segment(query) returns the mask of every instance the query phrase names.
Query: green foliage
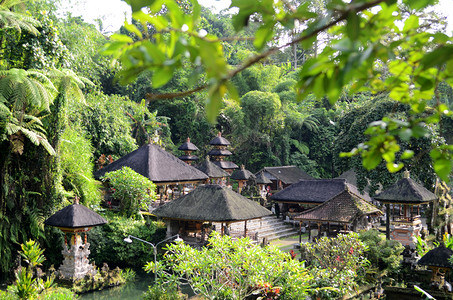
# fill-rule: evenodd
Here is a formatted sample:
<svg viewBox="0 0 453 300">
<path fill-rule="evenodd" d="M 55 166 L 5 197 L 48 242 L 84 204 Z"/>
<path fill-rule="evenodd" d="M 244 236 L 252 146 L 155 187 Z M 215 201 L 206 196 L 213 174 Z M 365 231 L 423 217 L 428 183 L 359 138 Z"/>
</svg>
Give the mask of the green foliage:
<svg viewBox="0 0 453 300">
<path fill-rule="evenodd" d="M 157 186 L 147 178 L 139 174 L 128 167 L 124 167 L 119 170 L 107 173 L 104 175 L 103 180 L 108 182 L 112 193 L 112 197 L 120 202 L 120 212 L 124 215 L 129 217 L 132 216 L 138 216 L 140 209 L 147 211 L 149 204 L 156 199 L 155 190 Z"/>
<path fill-rule="evenodd" d="M 232 19 L 235 32 L 257 25 L 253 45 L 258 52 L 236 64 L 237 68 L 229 68 L 220 41 L 199 28 L 201 14 L 197 1 L 193 1 L 192 14 L 184 14 L 175 1 L 166 1 L 164 13 L 160 13 L 161 9 L 160 2 L 148 1 L 133 2 L 134 12 L 133 16 L 145 29 L 139 33 L 135 26 L 128 26 L 130 33 L 137 33 L 138 41 L 126 35 L 114 35 L 104 52 L 123 62 L 122 82 L 133 82 L 141 72 L 151 70 L 153 74 L 153 85 L 157 87 L 167 83 L 176 71 L 189 63 L 195 67 L 192 83 L 197 83 L 201 72 L 205 75 L 205 83 L 200 86 L 208 90 L 207 115 L 210 121 L 215 121 L 215 115 L 222 107 L 222 101 L 227 92 L 234 100 L 238 92 L 228 81 L 244 71 L 251 73 L 260 61 L 285 48 L 301 46 L 305 49 L 317 48 L 319 35 L 328 33 L 331 38 L 323 49 L 305 61 L 297 79 L 297 92 L 301 99 L 313 94 L 318 99 L 328 99 L 332 105 L 342 97 L 347 89 L 349 93 L 363 92 L 377 94 L 388 94 L 391 99 L 410 106 L 410 113 L 408 119 L 388 118 L 372 124 L 367 132 L 369 139 L 348 155 L 361 154 L 365 169 L 375 169 L 382 161 L 389 172 L 396 172 L 403 167 L 402 161 L 411 157 L 411 153 L 404 150 L 400 143 L 430 135 L 424 124 L 437 124 L 441 117 L 452 115 L 446 105 L 441 102 L 436 89 L 441 81 L 451 84 L 453 76 L 453 53 L 451 44 L 452 38 L 442 33 L 420 30 L 420 11 L 432 3 L 428 1 L 418 1 L 410 6 L 417 9 L 408 17 L 396 3 L 385 1 L 360 1 L 352 4 L 341 2 L 328 3 L 322 9 L 312 8 L 307 1 L 289 8 L 286 1 L 233 1 L 231 7 L 238 8 Z M 452 146 L 437 144 L 430 151 L 434 170 L 443 180 L 447 180 L 452 167 Z M 293 32 L 293 40 L 286 44 L 271 46 L 280 37 L 277 28 Z M 246 93 L 248 84 L 236 85 L 242 93 Z M 149 15 L 140 11 L 140 7 L 148 7 Z M 252 74 L 252 83 L 256 85 L 258 76 Z M 200 88 L 194 88 L 186 93 L 196 92 Z M 398 21 L 405 25 L 397 27 Z M 432 110 L 427 104 L 433 103 Z"/>
<path fill-rule="evenodd" d="M 24 3 L 20 0 L 5 0 L 0 3 L 0 32 L 5 28 L 12 28 L 20 33 L 22 29 L 36 35 L 37 35 L 39 31 L 35 28 L 41 24 L 36 20 L 27 14 L 16 10 L 18 8 Z"/>
<path fill-rule="evenodd" d="M 80 126 L 90 138 L 94 149 L 94 157 L 99 158 L 102 154 L 109 155 L 116 159 L 136 149 L 136 145 L 134 140 L 130 133 L 131 131 L 130 119 L 124 112 L 129 112 L 133 114 L 134 110 L 138 105 L 126 99 L 128 98 L 113 95 L 108 96 L 100 92 L 91 92 L 86 97 L 86 105 L 82 103 L 74 103 L 70 105 L 68 113 L 71 124 L 76 127 Z"/>
<path fill-rule="evenodd" d="M 39 22 L 37 26 L 38 34 L 25 31 L 7 35 L 6 44 L 2 58 L 6 61 L 8 67 L 12 68 L 35 69 L 50 69 L 64 67 L 68 67 L 69 55 L 67 48 L 63 44 L 59 37 L 58 29 L 51 18 L 48 13 L 44 11 L 36 10 L 33 15 Z"/>
<path fill-rule="evenodd" d="M 63 173 L 63 186 L 67 192 L 71 192 L 76 195 L 81 199 L 81 202 L 87 206 L 98 204 L 101 199 L 100 184 L 93 177 L 93 171 L 94 167 L 93 158 L 93 152 L 94 150 L 89 140 L 77 131 L 71 128 L 67 128 L 62 135 L 62 141 L 60 154 L 61 162 L 61 166 Z"/>
<path fill-rule="evenodd" d="M 153 259 L 153 252 L 149 245 L 138 242 L 134 242 L 130 244 L 124 242 L 123 239 L 129 235 L 132 235 L 153 243 L 157 243 L 165 238 L 165 228 L 163 224 L 152 222 L 146 222 L 143 220 L 135 220 L 121 216 L 107 215 L 108 223 L 102 226 L 97 227 L 90 231 L 88 237 L 88 241 L 91 246 L 91 251 L 90 258 L 94 260 L 99 266 L 105 262 L 112 267 L 116 266 L 125 267 L 141 268 L 149 261 Z"/>
<path fill-rule="evenodd" d="M 47 140 L 41 119 L 39 117 L 41 112 L 49 111 L 49 106 L 53 101 L 57 91 L 52 83 L 46 76 L 39 72 L 32 70 L 28 71 L 20 69 L 13 69 L 6 71 L 0 71 L 0 124 L 2 125 L 0 129 L 0 141 L 9 140 L 11 144 L 11 152 L 22 154 L 24 150 L 24 140 L 26 138 L 36 145 L 42 145 L 51 155 L 55 154 L 54 150 Z"/>
<path fill-rule="evenodd" d="M 360 232 L 360 239 L 368 248 L 365 254 L 368 260 L 372 263 L 373 267 L 377 267 L 381 270 L 387 270 L 390 272 L 397 272 L 401 266 L 401 263 L 403 259 L 402 254 L 404 247 L 398 241 L 388 240 L 381 236 L 377 230 L 369 230 Z M 418 245 L 417 248 L 418 251 Z"/>
<path fill-rule="evenodd" d="M 301 262 L 291 259 L 290 255 L 281 251 L 274 247 L 261 247 L 256 245 L 249 239 L 232 240 L 229 236 L 222 236 L 215 233 L 210 237 L 208 246 L 198 250 L 184 243 L 175 243 L 169 245 L 163 262 L 159 262 L 157 267 L 159 278 L 159 284 L 167 283 L 176 284 L 180 280 L 187 281 L 195 292 L 211 299 L 244 299 L 252 294 L 256 297 L 270 295 L 272 290 L 273 296 L 283 299 L 305 299 L 310 289 L 310 282 L 312 278 Z M 150 262 L 145 266 L 148 271 L 154 270 L 154 263 Z"/>
<path fill-rule="evenodd" d="M 145 300 L 174 300 L 185 299 L 178 291 L 177 287 L 173 287 L 171 288 L 159 285 L 153 285 L 148 287 L 148 290 L 144 293 L 143 298 Z"/>
<path fill-rule="evenodd" d="M 358 285 L 359 274 L 363 274 L 364 269 L 369 265 L 369 261 L 362 256 L 367 251 L 367 247 L 359 238 L 358 233 L 351 233 L 346 235 L 340 234 L 334 238 L 329 238 L 325 237 L 318 239 L 316 243 L 306 243 L 301 245 L 301 258 L 311 265 L 310 272 L 315 279 L 315 283 L 317 287 L 331 287 L 338 290 L 321 290 L 318 294 L 322 297 L 338 297 L 353 291 Z"/>
<path fill-rule="evenodd" d="M 20 254 L 28 264 L 28 266 L 19 268 L 15 273 L 16 277 L 15 284 L 8 286 L 8 292 L 0 292 L 0 299 L 70 299 L 74 299 L 75 295 L 74 293 L 67 289 L 55 287 L 53 282 L 54 278 L 54 274 L 44 280 L 40 277 L 35 277 L 35 274 L 43 272 L 38 267 L 44 262 L 45 258 L 43 255 L 43 251 L 35 241 L 31 240 L 21 245 L 22 250 Z"/>
</svg>

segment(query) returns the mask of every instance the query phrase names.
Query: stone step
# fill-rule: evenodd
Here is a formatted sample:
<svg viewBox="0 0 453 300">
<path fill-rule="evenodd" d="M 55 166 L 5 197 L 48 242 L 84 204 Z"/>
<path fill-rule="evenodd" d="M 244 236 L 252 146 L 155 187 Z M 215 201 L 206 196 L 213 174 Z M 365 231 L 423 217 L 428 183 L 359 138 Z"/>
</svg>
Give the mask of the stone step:
<svg viewBox="0 0 453 300">
<path fill-rule="evenodd" d="M 284 223 L 283 220 L 276 218 L 276 216 L 269 216 L 259 219 L 251 220 L 247 222 L 247 231 L 252 234 L 257 232 L 258 240 L 265 238 L 269 241 L 282 238 L 289 236 L 297 235 L 298 233 L 297 227 L 295 227 L 292 225 Z M 234 235 L 240 235 L 244 230 L 244 222 L 238 222 L 230 224 L 230 232 Z M 220 222 L 216 226 L 216 228 L 221 228 Z"/>
</svg>

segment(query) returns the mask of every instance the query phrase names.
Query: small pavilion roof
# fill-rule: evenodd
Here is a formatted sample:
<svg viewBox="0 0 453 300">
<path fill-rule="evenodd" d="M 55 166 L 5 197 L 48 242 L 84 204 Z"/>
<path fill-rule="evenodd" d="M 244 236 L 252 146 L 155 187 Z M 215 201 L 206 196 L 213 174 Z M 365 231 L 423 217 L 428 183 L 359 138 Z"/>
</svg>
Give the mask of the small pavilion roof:
<svg viewBox="0 0 453 300">
<path fill-rule="evenodd" d="M 268 184 L 272 183 L 272 181 L 264 175 L 263 171 L 261 171 L 256 174 L 255 173 L 256 179 L 256 183 L 259 184 Z"/>
<path fill-rule="evenodd" d="M 245 165 L 241 165 L 241 168 L 233 173 L 230 178 L 232 179 L 239 180 L 247 180 L 252 177 L 253 178 L 255 178 L 255 175 L 249 171 L 245 169 Z"/>
<path fill-rule="evenodd" d="M 449 268 L 453 268 L 453 266 L 450 262 L 449 259 L 453 254 L 453 250 L 446 248 L 444 244 L 441 244 L 441 245 L 433 249 L 428 252 L 422 257 L 420 259 L 416 264 L 423 265 L 437 267 Z"/>
<path fill-rule="evenodd" d="M 210 145 L 221 146 L 226 146 L 230 145 L 230 142 L 228 140 L 221 136 L 221 132 L 218 132 L 218 135 L 210 141 Z"/>
<path fill-rule="evenodd" d="M 78 228 L 91 227 L 106 224 L 107 222 L 105 219 L 95 212 L 84 206 L 75 202 L 74 204 L 67 206 L 62 209 L 58 211 L 47 219 L 43 224 L 56 227 L 71 228 Z"/>
<path fill-rule="evenodd" d="M 214 164 L 225 170 L 226 169 L 236 169 L 240 168 L 233 162 L 229 161 L 225 161 L 221 160 L 223 161 L 213 161 Z"/>
<path fill-rule="evenodd" d="M 281 180 L 285 184 L 293 184 L 303 179 L 315 179 L 302 170 L 295 166 L 278 166 L 276 167 L 265 167 L 257 172 L 264 172 L 264 175 L 271 180 Z"/>
<path fill-rule="evenodd" d="M 431 202 L 438 198 L 434 193 L 429 191 L 421 185 L 410 178 L 402 178 L 396 183 L 375 196 L 374 195 L 374 199 L 384 203 L 416 204 L 421 204 Z"/>
<path fill-rule="evenodd" d="M 232 222 L 260 218 L 272 214 L 272 212 L 258 204 L 257 202 L 250 200 L 228 188 L 217 185 L 201 185 L 191 192 L 155 209 L 152 213 L 161 218 L 173 219 L 201 221 L 222 222 Z"/>
<path fill-rule="evenodd" d="M 166 151 L 157 145 L 153 144 L 147 144 L 124 156 L 94 173 L 95 177 L 99 178 L 105 175 L 105 173 L 118 170 L 125 166 L 129 167 L 138 173 L 148 178 L 152 181 L 157 184 L 185 182 L 193 182 L 205 180 L 209 177 L 197 169 L 187 164 L 172 154 Z"/>
<path fill-rule="evenodd" d="M 356 219 L 366 215 L 376 214 L 383 215 L 383 213 L 374 205 L 358 197 L 347 189 L 331 199 L 316 207 L 306 211 L 294 217 L 295 220 L 304 220 L 328 222 L 351 223 Z"/>
<path fill-rule="evenodd" d="M 217 178 L 228 177 L 231 175 L 230 174 L 209 160 L 209 158 L 207 155 L 206 160 L 195 166 L 197 169 L 203 172 L 211 178 Z"/>
<path fill-rule="evenodd" d="M 345 179 L 315 179 L 313 180 L 302 180 L 282 190 L 271 196 L 272 200 L 283 202 L 288 202 L 312 204 L 321 204 L 331 199 L 346 190 L 360 198 L 371 202 L 371 199 L 367 193 L 360 193 L 356 187 L 347 183 Z"/>
<path fill-rule="evenodd" d="M 195 161 L 199 159 L 198 156 L 194 155 L 184 155 L 177 157 L 181 160 L 186 161 L 186 160 L 191 161 Z"/>
<path fill-rule="evenodd" d="M 180 146 L 179 146 L 178 150 L 187 151 L 195 151 L 199 150 L 197 146 L 190 142 L 190 138 L 188 137 L 185 143 L 184 143 Z"/>
<path fill-rule="evenodd" d="M 215 156 L 231 156 L 232 154 L 229 150 L 225 149 L 213 149 L 208 152 L 208 155 Z"/>
</svg>

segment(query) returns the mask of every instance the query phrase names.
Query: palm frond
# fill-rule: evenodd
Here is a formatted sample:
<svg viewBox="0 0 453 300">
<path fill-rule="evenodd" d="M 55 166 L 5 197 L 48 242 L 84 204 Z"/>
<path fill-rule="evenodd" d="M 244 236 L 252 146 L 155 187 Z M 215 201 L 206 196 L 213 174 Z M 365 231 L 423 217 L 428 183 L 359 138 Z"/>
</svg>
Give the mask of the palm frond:
<svg viewBox="0 0 453 300">
<path fill-rule="evenodd" d="M 39 35 L 39 31 L 35 28 L 41 25 L 40 22 L 28 15 L 23 13 L 11 11 L 12 8 L 24 2 L 20 0 L 3 0 L 0 4 L 0 27 L 9 28 L 14 28 L 20 32 L 23 30 L 27 31 L 35 35 Z"/>
</svg>

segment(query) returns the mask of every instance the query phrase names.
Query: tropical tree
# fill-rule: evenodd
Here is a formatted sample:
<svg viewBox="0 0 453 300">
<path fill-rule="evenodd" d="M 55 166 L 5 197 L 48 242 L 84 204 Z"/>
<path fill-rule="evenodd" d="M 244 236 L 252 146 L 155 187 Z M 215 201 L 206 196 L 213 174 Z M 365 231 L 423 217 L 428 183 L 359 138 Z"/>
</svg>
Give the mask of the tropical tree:
<svg viewBox="0 0 453 300">
<path fill-rule="evenodd" d="M 54 101 L 57 91 L 51 80 L 41 72 L 34 70 L 11 69 L 7 71 L 0 71 L 0 119 L 2 127 L 0 129 L 4 131 L 0 137 L 0 141 L 10 141 L 11 153 L 16 153 L 23 154 L 24 148 L 25 138 L 29 139 L 34 145 L 42 145 L 51 155 L 55 154 L 54 150 L 47 140 L 41 119 L 39 117 L 42 112 L 50 110 L 50 104 Z"/>
<path fill-rule="evenodd" d="M 423 124 L 436 124 L 442 116 L 451 114 L 436 93 L 439 82 L 452 80 L 453 50 L 451 44 L 452 38 L 440 32 L 421 31 L 418 15 L 413 14 L 408 17 L 395 1 L 386 0 L 346 2 L 334 1 L 328 3 L 324 12 L 312 11 L 309 2 L 303 2 L 292 9 L 286 9 L 288 1 L 275 1 L 233 0 L 231 6 L 238 9 L 232 19 L 236 32 L 246 28 L 252 19 L 260 19 L 253 44 L 258 52 L 233 69 L 229 68 L 222 49 L 222 41 L 199 28 L 200 8 L 196 0 L 192 1 L 191 14 L 185 14 L 174 1 L 165 1 L 166 13 L 160 15 L 162 1 L 127 1 L 132 5 L 133 18 L 144 26 L 148 24 L 153 30 L 143 34 L 133 25 L 128 26 L 128 30 L 138 35 L 138 42 L 124 35 L 112 35 L 112 41 L 103 52 L 122 62 L 123 67 L 118 75 L 123 83 L 131 82 L 143 71 L 152 71 L 152 85 L 158 87 L 164 85 L 172 78 L 174 72 L 188 62 L 200 70 L 193 75 L 192 85 L 187 91 L 171 94 L 166 97 L 184 96 L 204 89 L 208 89 L 207 116 L 213 122 L 225 96 L 238 99 L 236 90 L 229 80 L 244 70 L 286 47 L 296 44 L 308 48 L 318 40 L 321 34 L 328 32 L 333 38 L 317 55 L 306 60 L 297 78 L 298 96 L 303 98 L 312 93 L 319 99 L 326 97 L 333 104 L 342 96 L 345 87 L 351 86 L 350 92 L 364 91 L 375 93 L 388 92 L 392 99 L 410 105 L 411 117 L 406 121 L 388 118 L 370 128 L 370 139 L 349 154 L 360 154 L 367 169 L 375 168 L 383 160 L 388 171 L 395 172 L 404 167 L 402 161 L 411 155 L 395 155 L 401 152 L 400 141 L 424 136 L 430 133 Z M 430 151 L 435 172 L 446 181 L 452 168 L 453 145 L 435 145 Z M 292 29 L 296 21 L 306 28 L 287 44 L 272 46 L 278 27 Z M 402 1 L 412 10 L 421 11 L 435 1 L 408 1 Z M 433 98 L 438 100 L 429 111 L 426 103 Z M 149 15 L 142 12 L 141 7 L 148 7 Z M 200 84 L 198 78 L 203 72 L 204 76 Z M 402 28 L 397 26 L 398 22 L 403 22 Z M 389 62 L 387 66 L 382 66 L 381 62 Z M 372 11 L 373 6 L 381 8 Z M 430 47 L 424 47 L 431 40 Z"/>
</svg>

